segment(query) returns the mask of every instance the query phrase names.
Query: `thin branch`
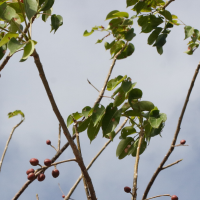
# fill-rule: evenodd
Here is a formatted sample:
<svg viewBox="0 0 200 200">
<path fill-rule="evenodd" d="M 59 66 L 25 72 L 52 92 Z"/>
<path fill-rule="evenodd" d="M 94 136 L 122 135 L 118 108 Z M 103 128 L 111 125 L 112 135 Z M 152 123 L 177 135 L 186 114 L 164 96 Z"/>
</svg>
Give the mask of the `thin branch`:
<svg viewBox="0 0 200 200">
<path fill-rule="evenodd" d="M 57 151 L 58 151 L 54 146 L 50 144 L 50 146 L 56 150 Z"/>
<path fill-rule="evenodd" d="M 176 0 L 170 0 L 162 7 L 163 9 L 163 10 L 171 3 Z"/>
<path fill-rule="evenodd" d="M 11 57 L 12 56 L 8 55 L 6 57 L 0 66 L 0 71 L 3 69 L 8 62 Z"/>
<path fill-rule="evenodd" d="M 61 136 L 61 125 L 59 123 L 59 128 L 58 141 L 58 152 L 60 150 Z"/>
<path fill-rule="evenodd" d="M 165 195 L 158 195 L 144 200 L 147 200 L 159 197 L 166 196 L 170 196 L 171 198 L 171 195 L 167 194 L 163 194 Z"/>
<path fill-rule="evenodd" d="M 92 160 L 87 167 L 87 170 L 89 170 L 92 165 L 101 154 L 105 149 L 111 142 L 112 140 L 110 139 L 102 148 Z M 71 196 L 74 191 L 78 185 L 82 178 L 82 174 L 81 174 L 74 185 L 73 186 L 65 197 L 65 199 L 63 200 L 67 200 L 70 199 Z M 125 120 L 118 130 L 117 129 L 116 135 L 118 134 L 127 122 L 128 120 L 128 118 L 125 119 Z"/>
<path fill-rule="evenodd" d="M 93 87 L 99 92 L 101 92 L 90 82 L 87 78 L 88 83 Z"/>
<path fill-rule="evenodd" d="M 65 196 L 64 192 L 63 192 L 59 183 L 58 184 L 59 188 L 62 194 Z"/>
<path fill-rule="evenodd" d="M 54 163 L 51 164 L 51 166 L 57 165 L 60 164 L 67 162 L 76 161 L 76 159 L 70 159 L 62 161 L 61 161 Z"/>
<path fill-rule="evenodd" d="M 17 200 L 19 197 L 24 191 L 35 179 L 31 181 L 30 180 L 26 181 L 26 182 L 22 187 L 13 198 L 12 200 Z M 62 150 L 57 151 L 57 152 L 51 160 L 53 164 L 54 163 L 64 151 L 68 148 L 69 144 L 69 142 L 68 142 L 60 149 Z M 44 168 L 42 169 L 40 168 L 35 171 L 38 173 L 40 173 L 46 170 Z M 75 139 L 75 135 L 71 138 L 74 139 Z"/>
<path fill-rule="evenodd" d="M 8 30 L 2 27 L 0 27 L 0 29 L 5 30 L 3 31 L 10 32 Z"/>
<path fill-rule="evenodd" d="M 57 106 L 50 88 L 44 72 L 43 67 L 38 54 L 37 55 L 36 48 L 33 53 L 33 58 L 34 56 L 35 63 L 39 72 L 40 77 L 44 86 L 48 97 L 51 104 L 53 110 L 63 130 L 64 134 L 66 137 L 71 147 L 77 161 L 77 162 L 87 181 L 88 186 L 90 191 L 91 197 L 92 200 L 97 200 L 95 192 L 92 182 L 92 181 L 89 175 L 85 166 L 82 158 L 78 149 L 71 136 L 63 118 Z"/>
<path fill-rule="evenodd" d="M 185 111 L 189 100 L 189 98 L 191 94 L 194 84 L 200 68 L 200 63 L 199 63 L 196 69 L 188 91 L 187 96 L 184 103 L 181 113 L 181 114 L 178 121 L 177 127 L 175 132 L 174 137 L 171 144 L 169 149 L 167 153 L 157 169 L 153 175 L 149 183 L 148 184 L 143 196 L 142 200 L 146 199 L 147 196 L 149 191 L 151 188 L 155 180 L 159 173 L 162 169 L 165 163 L 171 154 L 173 152 L 174 148 L 173 146 L 175 145 L 180 129 L 180 128 Z"/>
<path fill-rule="evenodd" d="M 166 166 L 162 167 L 162 171 L 163 170 L 176 164 L 177 164 L 183 160 L 184 159 L 179 159 L 181 160 L 177 160 L 177 161 Z"/>
<path fill-rule="evenodd" d="M 39 200 L 38 194 L 36 194 L 36 199 Z"/>
<path fill-rule="evenodd" d="M 95 107 L 96 104 L 100 103 L 101 100 L 103 96 L 108 82 L 110 77 L 116 61 L 117 59 L 117 58 L 126 47 L 128 43 L 128 41 L 124 46 L 114 57 L 111 65 L 107 76 L 102 89 L 99 93 L 99 95 L 96 101 L 95 102 L 93 107 Z"/>
<path fill-rule="evenodd" d="M 15 126 L 13 128 L 11 132 L 7 142 L 3 153 L 0 161 L 0 172 L 1 170 L 1 169 L 5 155 L 10 141 L 15 130 L 24 120 L 23 118 L 20 122 L 21 123 L 19 123 Z"/>
</svg>

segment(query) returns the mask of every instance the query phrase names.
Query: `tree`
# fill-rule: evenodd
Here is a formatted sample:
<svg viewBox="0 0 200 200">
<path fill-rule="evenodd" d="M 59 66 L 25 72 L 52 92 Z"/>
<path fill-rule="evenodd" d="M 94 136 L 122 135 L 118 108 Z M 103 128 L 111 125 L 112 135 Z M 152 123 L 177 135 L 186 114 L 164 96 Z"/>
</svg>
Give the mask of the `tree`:
<svg viewBox="0 0 200 200">
<path fill-rule="evenodd" d="M 90 100 L 88 104 L 86 105 L 93 105 L 94 101 L 95 100 L 97 95 L 94 90 L 87 85 L 86 84 L 85 90 L 82 89 L 83 93 L 82 91 L 81 95 L 74 96 L 73 99 L 78 97 L 77 105 L 75 106 L 75 110 L 73 109 L 72 108 L 71 112 L 66 111 L 67 113 L 65 114 L 64 111 L 61 111 L 65 116 L 65 122 L 67 117 L 70 113 L 72 113 L 76 111 L 80 111 L 85 105 L 84 99 L 82 98 L 88 94 L 88 90 L 92 89 L 91 90 L 91 96 L 93 92 L 94 93 L 94 97 L 92 96 L 88 99 Z M 76 87 L 77 79 L 76 81 L 77 77 L 78 79 L 81 73 L 82 75 L 82 71 L 79 71 L 79 73 L 76 72 L 75 76 L 76 78 L 75 81 L 70 81 L 70 87 L 73 88 L 73 91 L 68 91 L 67 92 L 67 97 L 66 102 L 68 98 L 69 99 L 70 94 L 72 96 L 74 90 L 75 91 L 77 91 Z M 158 84 L 158 83 L 161 85 L 158 81 L 154 81 L 158 79 L 159 80 L 159 76 L 158 78 L 156 73 L 156 78 L 154 73 L 152 73 L 153 78 L 154 78 L 152 82 L 152 78 L 149 79 L 149 81 L 143 83 L 146 83 L 143 85 L 147 85 L 148 82 L 148 90 L 150 90 L 150 88 L 155 88 L 155 83 Z M 96 76 L 93 75 L 93 73 L 92 72 L 92 77 L 94 76 L 95 78 L 95 79 L 91 80 L 89 77 L 84 76 L 84 82 L 88 77 L 89 79 L 97 88 L 98 85 L 99 89 L 101 87 L 103 78 L 100 78 L 101 84 L 97 85 L 96 81 L 96 78 L 103 69 L 101 67 L 100 69 Z M 44 105 L 49 107 L 46 110 L 43 103 L 43 105 L 39 110 L 43 109 L 44 110 L 47 112 L 44 112 L 45 116 L 43 116 L 43 118 L 44 120 L 47 115 L 49 115 L 50 117 L 51 113 L 53 118 L 52 109 L 51 111 L 49 105 Z M 113 74 L 114 75 L 110 78 L 114 78 L 119 75 L 117 74 L 122 74 L 120 66 L 121 66 L 125 65 L 126 61 L 117 61 L 117 63 L 119 63 L 117 67 L 119 66 L 119 73 Z M 158 107 L 160 108 L 162 104 L 157 101 L 158 98 L 154 97 L 155 96 L 155 93 L 154 94 L 151 90 L 151 96 L 150 94 L 148 98 L 144 99 L 146 100 L 147 99 L 153 101 L 151 102 L 155 102 L 150 98 L 155 98 L 156 102 L 156 105 L 160 104 L 159 105 Z M 53 152 L 50 152 L 52 150 L 47 149 L 49 150 L 46 150 L 44 155 L 41 155 L 41 159 L 38 160 L 44 160 L 44 159 L 49 156 L 50 157 L 51 157 Z M 133 163 L 134 159 L 132 158 L 128 158 L 132 164 L 131 165 L 129 174 L 131 174 L 131 178 L 130 180 L 132 179 L 133 167 Z M 26 168 L 30 165 L 28 165 L 28 161 L 31 158 L 29 154 L 26 159 L 26 157 L 22 158 L 27 160 L 27 161 L 26 160 L 27 166 L 21 171 L 25 172 L 28 168 Z M 138 55 L 137 54 L 137 51 L 136 51 L 133 55 L 133 57 L 134 59 L 132 61 L 131 58 L 132 56 L 128 59 L 130 59 L 127 63 L 131 62 L 131 61 L 136 64 L 142 63 L 143 61 L 138 62 L 134 62 L 134 60 L 135 58 L 136 60 L 136 56 L 134 57 L 134 54 Z M 5 72 L 6 74 L 6 71 L 9 67 L 9 62 L 3 70 L 2 73 L 2 80 L 6 80 L 4 79 L 3 79 L 6 75 L 3 74 Z M 20 177 L 22 176 L 20 172 L 20 168 L 16 166 L 21 166 L 19 167 L 22 168 L 22 163 L 20 162 L 17 164 L 15 161 L 15 166 L 19 172 Z M 44 96 L 45 100 L 45 102 L 48 102 L 45 95 L 44 94 L 44 92 L 41 86 L 41 82 L 40 81 L 40 86 L 37 88 L 41 88 L 41 94 L 37 96 L 41 97 L 42 93 Z M 37 73 L 34 66 L 33 71 L 34 74 L 35 72 L 35 76 L 33 76 L 34 82 L 35 83 L 36 81 L 39 82 L 39 80 L 35 80 L 37 76 Z M 40 144 L 42 145 L 37 145 L 37 148 L 40 148 L 38 147 L 43 145 L 46 140 L 46 139 L 50 139 L 50 138 L 47 138 L 47 134 L 46 133 L 45 137 L 41 143 Z M 151 143 L 147 149 L 149 152 L 152 145 L 155 150 L 156 148 L 155 144 L 152 144 L 153 143 L 153 139 L 152 138 Z M 38 152 L 33 151 L 33 149 L 36 149 L 35 143 L 33 148 L 29 148 L 31 149 L 31 152 L 33 152 L 32 157 L 37 157 L 34 155 Z M 90 152 L 91 150 L 91 145 L 89 146 L 88 138 L 87 140 L 85 139 L 84 141 L 84 145 L 86 143 L 87 145 Z M 26 121 L 28 121 L 28 114 L 29 112 L 25 110 L 20 108 L 25 114 L 26 116 Z M 80 61 L 81 59 L 84 51 L 83 50 L 80 54 L 78 50 L 73 52 L 77 52 L 76 55 L 80 55 Z M 110 195 L 112 193 L 112 197 L 113 197 L 113 193 L 110 190 L 111 190 L 110 187 L 108 192 L 106 192 L 106 195 Z M 26 131 L 32 132 L 33 129 L 35 133 L 35 122 L 34 124 L 33 122 L 34 128 L 29 129 Z M 30 58 L 25 62 L 22 64 L 26 65 L 26 69 L 27 67 L 27 62 L 32 62 Z M 42 114 L 41 111 L 37 111 L 37 116 L 34 120 L 39 116 L 43 115 Z M 51 135 L 56 135 L 53 141 L 51 138 L 51 142 L 52 140 L 52 143 L 58 140 L 56 139 L 57 135 L 55 133 Z M 66 50 L 64 56 L 70 55 L 68 51 L 70 49 L 71 52 L 71 48 L 68 48 L 66 54 Z M 161 190 L 160 190 L 155 193 L 157 194 L 152 194 L 152 196 L 159 194 L 162 194 Z M 118 138 L 115 138 L 113 146 L 115 143 L 115 150 L 117 146 L 117 143 L 119 143 L 119 141 L 115 142 L 115 140 Z M 120 166 L 125 166 L 124 164 L 124 160 L 119 162 Z M 143 69 L 143 73 L 140 77 L 144 79 L 144 73 L 146 68 Z M 54 53 L 55 57 L 57 57 L 57 55 L 55 55 L 58 50 L 53 49 L 53 53 Z M 31 69 L 27 69 L 29 70 L 27 73 L 25 73 L 23 69 L 23 72 L 20 74 L 29 74 Z M 107 100 L 103 100 L 106 102 L 106 105 L 110 103 L 112 101 L 105 99 Z M 25 136 L 28 137 L 25 141 L 27 142 L 27 140 L 31 138 L 30 134 Z M 10 152 L 12 152 L 12 145 L 14 145 L 14 140 L 13 143 L 9 148 Z M 109 61 L 105 64 L 105 66 L 109 66 L 111 61 L 107 60 Z M 137 80 L 133 80 L 137 78 L 131 76 L 131 79 L 132 77 L 133 81 L 137 81 L 139 85 L 139 81 Z M 128 74 L 128 76 L 130 76 L 129 73 L 130 67 L 127 71 L 127 73 L 125 73 L 122 75 Z M 19 99 L 19 93 L 20 95 L 19 91 L 18 94 L 14 95 L 16 100 L 17 96 Z M 161 140 L 160 137 L 158 140 L 154 139 L 160 143 L 161 143 L 162 138 Z M 112 158 L 113 158 L 115 153 L 113 149 L 113 155 L 111 152 L 108 154 L 112 154 Z M 45 128 L 49 126 L 49 120 L 48 120 L 46 125 Z M 90 159 L 88 159 L 87 157 L 83 159 L 86 159 L 85 164 L 87 160 L 88 164 Z M 65 169 L 63 168 L 64 170 L 59 169 L 61 173 L 65 172 Z M 118 169 L 117 174 L 121 173 L 122 176 L 122 174 L 121 170 Z M 123 188 L 125 185 L 125 182 L 120 189 L 122 189 L 121 191 L 123 192 Z M 59 75 L 65 74 L 63 78 L 66 78 L 66 74 L 64 73 L 65 71 Z M 54 188 L 58 189 L 57 185 L 57 181 L 56 184 L 55 183 Z M 58 30 L 55 36 L 61 32 L 61 30 Z M 56 71 L 53 73 L 58 73 L 58 67 L 56 67 Z M 56 128 L 58 127 L 54 127 L 54 132 L 58 132 Z M 59 100 L 60 96 L 60 92 L 59 92 L 58 96 L 59 97 L 55 96 L 55 98 L 57 97 Z M 135 68 L 135 70 L 133 74 L 137 74 L 137 70 Z M 21 83 L 20 85 L 21 91 L 23 90 L 22 85 Z M 108 166 L 108 164 L 109 163 L 105 162 L 104 166 Z M 41 150 L 39 150 L 37 155 L 41 154 Z M 56 60 L 56 64 L 60 63 L 59 62 L 57 58 Z M 38 102 L 39 98 L 38 97 L 34 100 Z M 11 81 L 7 78 L 5 79 L 10 83 Z M 145 95 L 145 92 L 142 87 L 141 87 L 137 86 L 142 89 Z M 69 165 L 67 164 L 64 165 L 67 166 L 71 166 L 72 164 L 70 163 Z M 81 98 L 81 103 L 83 102 L 83 106 L 82 103 L 80 106 L 80 100 L 79 98 Z M 43 36 L 41 34 L 37 41 L 39 42 L 39 38 Z M 93 39 L 86 39 L 84 40 L 90 41 Z M 101 17 L 100 25 L 102 22 L 102 18 L 104 17 Z M 13 110 L 17 109 L 15 108 L 11 109 L 9 106 L 9 109 Z M 93 142 L 95 142 L 95 140 L 91 143 L 93 143 L 96 145 L 98 144 Z M 105 17 L 110 10 L 108 10 L 108 12 L 104 15 Z M 151 82 L 152 86 L 149 88 L 150 84 L 149 83 Z M 159 94 L 164 91 L 162 89 L 159 93 Z M 28 123 L 26 122 L 19 128 L 22 128 L 25 123 Z M 162 134 L 164 138 L 165 133 L 163 132 Z M 16 188 L 16 193 L 19 189 L 20 188 Z M 98 142 L 103 140 L 99 138 Z M 0 174 L 2 175 L 6 172 L 4 170 L 4 172 Z M 147 181 L 144 182 L 149 182 L 150 176 Z M 24 177 L 22 182 L 21 186 L 24 182 Z M 61 183 L 62 188 L 64 183 L 64 180 L 63 183 Z M 43 51 L 45 52 L 47 48 L 46 47 Z M 65 105 L 66 108 L 72 106 L 69 106 Z M 121 8 L 120 6 L 120 10 L 126 10 Z M 42 58 L 42 56 L 40 52 L 40 56 L 42 60 Z M 67 85 L 69 89 L 69 81 Z M 186 92 L 184 89 L 184 97 Z M 40 133 L 38 137 L 42 137 Z M 156 166 L 157 166 L 160 161 L 161 160 L 159 160 Z M 92 25 L 98 22 L 95 21 Z M 45 67 L 45 63 L 42 61 L 42 62 Z M 4 143 L 0 146 L 4 146 L 5 141 Z M 94 171 L 97 170 L 94 166 Z M 33 25 L 33 32 L 34 30 L 34 23 Z M 72 69 L 70 66 L 70 73 Z M 172 95 L 175 97 L 177 97 L 177 95 Z M 19 102 L 17 106 L 16 104 L 17 108 L 19 106 Z M 141 163 L 141 166 L 145 165 L 142 163 Z M 68 186 L 66 187 L 71 187 L 71 184 Z M 38 191 L 40 198 L 42 198 L 40 195 L 40 194 Z M 53 90 L 53 94 L 56 95 L 55 93 Z M 161 99 L 162 101 L 160 102 L 166 102 Z M 142 156 L 140 161 L 141 162 L 142 162 Z M 59 177 L 64 177 L 64 174 L 63 175 Z M 151 51 L 156 50 L 154 49 L 152 50 L 152 47 L 151 50 Z M 90 51 L 91 54 L 94 51 Z M 145 61 L 144 63 L 146 64 L 146 60 L 143 60 Z M 47 65 L 51 66 L 51 65 L 47 63 Z M 95 72 L 97 70 L 99 70 L 95 68 Z M 30 90 L 30 86 L 28 90 L 29 92 Z M 23 106 L 24 102 L 21 102 Z M 173 117 L 173 120 L 175 120 L 175 117 Z M 58 124 L 58 122 L 55 122 L 55 124 Z M 49 152 L 49 154 L 47 156 L 47 152 Z M 76 173 L 75 174 L 76 177 L 78 172 Z M 187 74 L 187 78 L 189 75 L 190 74 Z M 80 80 L 81 84 L 83 81 Z M 45 126 L 43 125 L 44 121 L 43 121 L 42 126 Z M 7 135 L 5 140 L 6 141 L 7 139 Z M 62 141 L 64 138 L 65 137 L 62 137 Z M 95 41 L 96 39 L 96 34 L 95 36 Z M 12 59 L 16 58 L 14 57 L 14 55 Z M 33 111 L 35 111 L 35 106 Z M 47 177 L 51 175 L 46 175 Z M 166 188 L 168 189 L 167 187 L 163 187 L 166 189 Z M 139 194 L 139 189 L 138 191 L 138 196 Z M 137 30 L 140 31 L 140 28 Z M 52 55 L 53 54 L 48 54 L 48 55 Z M 193 73 L 194 69 L 192 72 L 189 73 Z M 169 123 L 172 124 L 173 124 L 173 122 Z M 50 177 L 51 179 L 52 182 L 52 177 Z M 129 183 L 132 184 L 132 181 Z M 64 27 L 64 26 L 60 28 L 60 29 Z M 145 46 L 145 48 L 149 48 L 147 47 Z M 148 72 L 148 76 L 149 78 L 149 74 Z M 140 81 L 140 85 L 142 81 Z M 157 89 L 153 89 L 153 91 L 155 90 Z M 156 92 L 157 95 L 158 93 L 159 92 Z M 12 93 L 12 97 L 13 99 L 13 95 Z M 98 147 L 102 146 L 102 144 Z M 23 149 L 26 147 L 22 147 Z M 83 155 L 84 157 L 84 153 L 83 151 Z M 5 163 L 6 163 L 5 161 L 4 165 L 5 167 Z M 145 171 L 143 170 L 141 169 L 141 171 Z M 10 171 L 9 169 L 9 173 L 11 173 Z M 75 34 L 74 32 L 73 37 Z M 102 36 L 101 34 L 100 39 Z M 94 67 L 93 65 L 92 70 Z M 104 74 L 105 75 L 101 77 L 103 77 L 106 75 Z M 69 167 L 69 168 L 70 169 L 72 167 Z M 126 185 L 130 185 L 129 184 L 126 184 Z M 124 193 L 121 194 L 125 195 Z M 12 194 L 11 199 L 13 196 Z M 133 14 L 129 15 L 131 16 Z M 82 62 L 81 65 L 83 65 Z M 66 67 L 65 70 L 67 70 Z M 79 70 L 81 70 L 80 67 Z M 10 71 L 9 75 L 11 73 Z M 72 76 L 71 73 L 70 76 Z M 31 78 L 30 76 L 29 80 Z M 188 85 L 190 83 L 186 84 Z M 181 99 L 183 98 L 181 97 L 180 97 Z M 58 102 L 60 101 L 58 100 L 57 100 Z M 8 105 L 10 105 L 9 102 Z M 50 111 L 47 111 L 48 109 Z M 8 111 L 5 112 L 8 113 Z M 49 114 L 46 113 L 49 112 Z M 56 120 L 55 117 L 54 120 Z M 51 130 L 47 131 L 50 132 L 50 131 Z M 145 155 L 145 154 L 146 153 L 142 154 Z M 71 158 L 70 155 L 69 158 Z M 178 160 L 180 158 L 179 156 Z M 100 171 L 99 168 L 98 171 Z M 142 188 L 141 191 L 143 191 Z M 23 196 L 25 194 L 24 192 Z M 178 13 L 177 15 L 179 16 Z M 33 34 L 34 36 L 34 31 Z M 65 35 L 66 37 L 66 32 Z M 170 35 L 172 34 L 171 32 Z M 81 39 L 83 40 L 82 37 Z M 48 45 L 43 45 L 46 46 Z M 99 54 L 98 57 L 99 59 Z M 123 69 L 124 71 L 124 66 Z M 58 125 L 53 125 L 56 126 Z M 40 128 L 38 131 L 39 132 Z M 86 141 L 88 142 L 87 144 Z M 168 144 L 170 143 L 169 141 Z M 27 143 L 23 144 L 24 145 Z M 160 144 L 159 146 L 160 149 Z M 47 148 L 46 145 L 45 147 Z M 87 156 L 87 151 L 86 154 Z M 95 153 L 94 156 L 96 153 L 95 151 Z M 153 169 L 152 172 L 154 171 Z M 139 176 L 140 178 L 140 173 Z M 139 188 L 140 190 L 140 185 Z M 27 191 L 29 194 L 28 190 Z M 79 197 L 75 198 L 76 199 Z M 113 9 L 112 7 L 111 9 Z M 37 21 L 39 21 L 38 19 Z M 59 37 L 58 35 L 57 37 Z M 99 46 L 98 48 L 100 48 Z M 137 48 L 135 49 L 137 50 Z M 145 51 L 144 49 L 143 51 Z M 6 83 L 5 85 L 7 85 Z M 80 85 L 79 87 L 81 87 Z M 185 86 L 187 87 L 189 86 Z M 163 96 L 165 96 L 164 94 Z M 169 94 L 168 96 L 170 96 Z M 7 99 L 9 99 L 8 97 Z M 35 105 L 35 101 L 34 104 Z M 63 110 L 65 110 L 64 108 Z M 162 110 L 161 108 L 160 110 Z M 41 119 L 40 121 L 42 121 Z M 22 145 L 21 143 L 20 145 Z M 50 169 L 49 171 L 51 171 Z M 152 174 L 151 172 L 150 174 Z M 128 177 L 127 175 L 126 177 Z M 75 177 L 74 179 L 76 179 Z M 145 184 L 146 187 L 146 183 Z M 97 188 L 99 188 L 98 186 Z M 97 190 L 96 188 L 95 190 Z M 164 193 L 166 193 L 165 191 Z M 178 196 L 180 196 L 179 194 Z M 22 196 L 21 198 L 23 198 Z M 124 7 L 125 9 L 125 6 Z M 91 20 L 91 17 L 90 18 Z M 84 27 L 85 29 L 85 26 Z M 44 43 L 44 40 L 43 41 Z M 37 46 L 36 47 L 37 49 Z M 149 50 L 150 52 L 150 49 Z M 17 57 L 17 54 L 16 55 Z M 19 61 L 19 58 L 18 59 Z M 176 76 L 177 78 L 177 75 Z M 13 88 L 13 85 L 12 86 Z M 152 94 L 153 93 L 153 96 Z M 183 103 L 183 100 L 182 101 Z M 188 139 L 187 140 L 188 142 Z M 174 159 L 173 160 L 174 162 Z M 175 170 L 175 167 L 174 168 Z M 91 169 L 92 171 L 92 168 Z"/>
</svg>

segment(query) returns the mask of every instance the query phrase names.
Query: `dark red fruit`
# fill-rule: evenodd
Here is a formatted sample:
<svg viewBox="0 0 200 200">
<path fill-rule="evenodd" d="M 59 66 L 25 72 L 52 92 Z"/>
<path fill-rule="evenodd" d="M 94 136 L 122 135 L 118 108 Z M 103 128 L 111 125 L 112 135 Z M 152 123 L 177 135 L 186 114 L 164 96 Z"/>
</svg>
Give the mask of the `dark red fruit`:
<svg viewBox="0 0 200 200">
<path fill-rule="evenodd" d="M 127 193 L 130 193 L 131 192 L 131 188 L 127 186 L 123 188 L 125 189 L 123 190 Z"/>
<path fill-rule="evenodd" d="M 186 140 L 182 140 L 181 139 L 180 144 L 184 145 L 186 142 Z"/>
<path fill-rule="evenodd" d="M 172 195 L 174 196 L 171 196 L 171 200 L 178 200 L 178 197 L 176 195 Z"/>
<path fill-rule="evenodd" d="M 44 162 L 45 165 L 47 166 L 51 166 L 51 160 L 49 159 L 45 159 Z"/>
<path fill-rule="evenodd" d="M 47 140 L 46 143 L 47 145 L 51 145 L 51 141 L 49 140 Z"/>
<path fill-rule="evenodd" d="M 59 176 L 59 170 L 55 169 L 52 171 L 52 175 L 55 179 L 56 178 Z"/>
<path fill-rule="evenodd" d="M 27 175 L 31 173 L 34 173 L 35 171 L 35 170 L 31 168 L 32 169 L 28 169 L 26 172 Z"/>
<path fill-rule="evenodd" d="M 43 181 L 45 179 L 45 175 L 42 173 L 40 173 L 37 177 L 38 181 Z"/>
<path fill-rule="evenodd" d="M 29 173 L 27 177 L 29 181 L 30 180 L 34 180 L 35 178 L 35 174 L 33 173 Z"/>
<path fill-rule="evenodd" d="M 39 160 L 35 158 L 33 158 L 30 160 L 30 164 L 34 166 L 37 166 L 39 164 Z"/>
<path fill-rule="evenodd" d="M 62 198 L 65 198 L 65 195 L 62 195 Z"/>
</svg>

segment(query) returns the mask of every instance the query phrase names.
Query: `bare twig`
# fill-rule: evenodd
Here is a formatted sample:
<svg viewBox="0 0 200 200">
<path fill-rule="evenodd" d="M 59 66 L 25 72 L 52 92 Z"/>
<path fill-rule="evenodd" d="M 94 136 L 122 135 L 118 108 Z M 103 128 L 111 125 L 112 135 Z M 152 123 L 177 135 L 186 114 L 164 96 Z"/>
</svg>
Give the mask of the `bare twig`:
<svg viewBox="0 0 200 200">
<path fill-rule="evenodd" d="M 159 197 L 166 196 L 170 196 L 171 198 L 171 195 L 167 194 L 163 194 L 165 195 L 158 195 L 144 200 L 147 200 Z"/>
<path fill-rule="evenodd" d="M 117 59 L 117 58 L 126 47 L 128 43 L 128 41 L 124 46 L 114 57 L 111 65 L 107 76 L 102 89 L 99 93 L 99 95 L 96 101 L 95 102 L 93 107 L 95 107 L 96 104 L 100 103 L 101 100 L 103 96 L 108 82 L 110 77 L 116 61 Z"/>
<path fill-rule="evenodd" d="M 162 170 L 172 166 L 176 164 L 177 164 L 183 160 L 184 159 L 179 159 L 181 160 L 177 160 L 177 161 L 166 166 L 162 167 Z"/>
<path fill-rule="evenodd" d="M 11 57 L 10 54 L 8 54 L 0 66 L 0 71 L 3 69 L 8 62 Z"/>
<path fill-rule="evenodd" d="M 92 160 L 87 167 L 87 170 L 89 170 L 92 165 L 95 161 L 101 154 L 105 149 L 111 142 L 112 140 L 110 139 L 97 154 Z M 70 199 L 70 197 L 78 185 L 82 178 L 82 174 L 81 174 L 74 185 L 73 186 L 70 190 L 66 196 L 64 200 L 66 200 Z M 118 134 L 127 122 L 128 120 L 128 118 L 125 119 L 125 120 L 118 130 L 117 130 L 116 134 Z"/>
<path fill-rule="evenodd" d="M 78 149 L 71 136 L 63 118 L 57 106 L 50 88 L 44 72 L 43 67 L 38 54 L 37 55 L 36 48 L 33 53 L 33 58 L 34 56 L 35 63 L 39 72 L 39 74 L 44 86 L 53 110 L 63 130 L 64 134 L 66 137 L 69 143 L 76 158 L 77 162 L 87 181 L 88 187 L 90 191 L 91 197 L 92 200 L 97 200 L 95 192 L 92 182 L 92 181 L 85 166 L 82 158 Z"/>
<path fill-rule="evenodd" d="M 39 200 L 38 194 L 36 194 L 36 199 Z"/>
<path fill-rule="evenodd" d="M 67 162 L 76 161 L 76 159 L 70 159 L 62 161 L 61 161 L 54 163 L 51 164 L 51 166 L 57 165 L 63 163 Z"/>
<path fill-rule="evenodd" d="M 1 169 L 5 155 L 10 141 L 15 130 L 24 120 L 23 118 L 20 122 L 21 123 L 19 123 L 15 126 L 13 128 L 11 132 L 7 142 L 3 153 L 0 161 L 0 172 L 1 170 Z"/>
<path fill-rule="evenodd" d="M 90 82 L 87 78 L 88 83 L 93 87 L 99 92 L 101 92 Z"/>
<path fill-rule="evenodd" d="M 196 69 L 188 91 L 187 96 L 185 100 L 185 102 L 182 109 L 181 114 L 178 121 L 177 127 L 175 132 L 174 137 L 171 144 L 169 149 L 167 153 L 157 169 L 153 175 L 149 183 L 148 184 L 143 196 L 142 200 L 146 199 L 147 196 L 149 191 L 153 184 L 160 171 L 162 170 L 163 166 L 171 154 L 173 152 L 174 148 L 173 146 L 175 145 L 180 129 L 180 128 L 185 111 L 189 100 L 189 98 L 191 94 L 194 84 L 200 68 L 200 63 L 199 63 Z"/>
<path fill-rule="evenodd" d="M 61 136 L 61 125 L 59 123 L 59 128 L 58 141 L 58 152 L 60 150 Z"/>
<path fill-rule="evenodd" d="M 54 146 L 50 144 L 51 147 L 54 148 L 57 152 L 57 150 Z"/>
<path fill-rule="evenodd" d="M 176 0 L 170 0 L 163 6 L 163 10 L 171 3 Z"/>
<path fill-rule="evenodd" d="M 65 195 L 61 188 L 60 184 L 58 183 L 59 188 L 62 194 Z"/>
</svg>

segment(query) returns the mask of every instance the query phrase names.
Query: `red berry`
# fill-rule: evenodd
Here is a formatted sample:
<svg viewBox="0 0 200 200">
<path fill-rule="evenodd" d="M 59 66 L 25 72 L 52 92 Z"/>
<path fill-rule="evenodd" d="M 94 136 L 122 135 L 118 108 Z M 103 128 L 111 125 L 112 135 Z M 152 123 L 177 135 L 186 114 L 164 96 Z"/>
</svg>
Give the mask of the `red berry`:
<svg viewBox="0 0 200 200">
<path fill-rule="evenodd" d="M 49 167 L 50 165 L 51 167 L 51 163 L 52 163 L 50 159 L 45 159 L 44 162 L 45 165 Z"/>
<path fill-rule="evenodd" d="M 172 195 L 174 196 L 171 196 L 171 200 L 178 200 L 178 197 L 176 195 Z"/>
<path fill-rule="evenodd" d="M 65 198 L 65 195 L 62 195 L 62 198 Z"/>
<path fill-rule="evenodd" d="M 31 168 L 32 169 L 28 169 L 26 172 L 27 175 L 31 173 L 34 173 L 35 171 L 35 170 Z"/>
<path fill-rule="evenodd" d="M 42 173 L 40 173 L 37 177 L 38 181 L 43 181 L 45 179 L 45 175 Z"/>
<path fill-rule="evenodd" d="M 51 141 L 50 140 L 46 140 L 46 144 L 49 145 L 51 145 Z"/>
<path fill-rule="evenodd" d="M 39 160 L 35 158 L 33 158 L 30 160 L 30 164 L 34 166 L 37 166 L 39 164 Z"/>
<path fill-rule="evenodd" d="M 55 179 L 56 178 L 59 176 L 59 170 L 55 169 L 52 171 L 52 175 Z"/>
<path fill-rule="evenodd" d="M 186 142 L 186 140 L 182 140 L 181 139 L 180 144 L 184 145 Z"/>
<path fill-rule="evenodd" d="M 30 180 L 34 180 L 35 178 L 35 174 L 33 173 L 29 173 L 27 177 L 29 181 Z"/>
<path fill-rule="evenodd" d="M 130 193 L 131 192 L 131 188 L 127 186 L 123 188 L 125 189 L 123 190 L 127 193 Z"/>
</svg>

